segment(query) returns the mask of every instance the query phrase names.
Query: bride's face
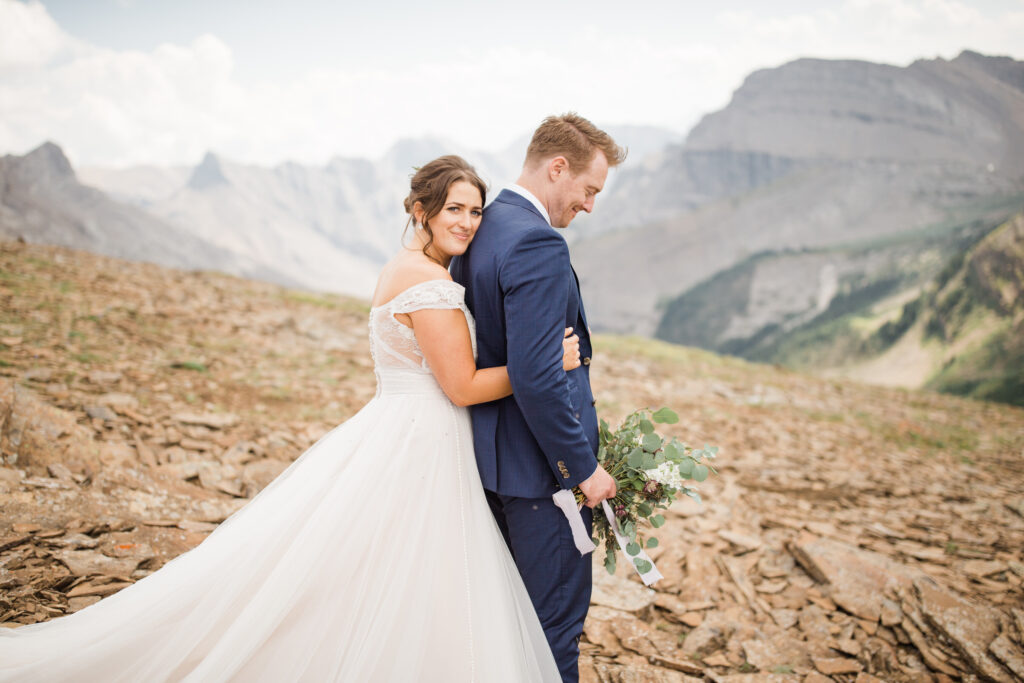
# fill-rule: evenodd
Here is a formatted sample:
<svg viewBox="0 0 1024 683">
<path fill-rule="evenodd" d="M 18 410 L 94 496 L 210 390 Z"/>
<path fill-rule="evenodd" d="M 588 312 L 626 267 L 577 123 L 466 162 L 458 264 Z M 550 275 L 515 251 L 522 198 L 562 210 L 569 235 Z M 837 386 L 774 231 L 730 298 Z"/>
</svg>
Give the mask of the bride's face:
<svg viewBox="0 0 1024 683">
<path fill-rule="evenodd" d="M 482 199 L 479 190 L 471 183 L 464 181 L 457 181 L 450 187 L 445 203 L 438 214 L 430 218 L 427 222 L 433 234 L 433 241 L 430 248 L 442 263 L 447 263 L 453 256 L 463 254 L 474 236 L 482 218 Z M 416 220 L 422 224 L 422 208 Z"/>
</svg>

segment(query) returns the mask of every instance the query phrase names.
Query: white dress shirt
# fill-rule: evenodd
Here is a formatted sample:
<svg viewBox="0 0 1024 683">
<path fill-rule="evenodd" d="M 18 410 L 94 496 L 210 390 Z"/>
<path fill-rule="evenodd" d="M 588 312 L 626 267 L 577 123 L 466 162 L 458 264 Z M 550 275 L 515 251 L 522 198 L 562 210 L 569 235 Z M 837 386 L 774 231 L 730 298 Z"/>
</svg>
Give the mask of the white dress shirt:
<svg viewBox="0 0 1024 683">
<path fill-rule="evenodd" d="M 528 200 L 540 213 L 548 224 L 551 225 L 549 213 L 544 206 L 529 190 L 517 184 L 513 183 L 504 188 L 507 189 L 518 194 Z"/>
</svg>

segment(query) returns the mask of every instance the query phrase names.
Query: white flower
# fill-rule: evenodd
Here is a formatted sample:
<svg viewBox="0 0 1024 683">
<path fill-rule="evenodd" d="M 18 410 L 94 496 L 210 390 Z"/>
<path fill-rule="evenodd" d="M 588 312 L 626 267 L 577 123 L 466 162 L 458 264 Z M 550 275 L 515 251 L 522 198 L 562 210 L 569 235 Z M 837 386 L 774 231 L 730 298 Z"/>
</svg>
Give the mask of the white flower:
<svg viewBox="0 0 1024 683">
<path fill-rule="evenodd" d="M 683 485 L 683 480 L 680 474 L 676 463 L 670 461 L 666 461 L 654 469 L 646 471 L 648 478 L 658 482 L 664 486 L 679 490 Z"/>
</svg>

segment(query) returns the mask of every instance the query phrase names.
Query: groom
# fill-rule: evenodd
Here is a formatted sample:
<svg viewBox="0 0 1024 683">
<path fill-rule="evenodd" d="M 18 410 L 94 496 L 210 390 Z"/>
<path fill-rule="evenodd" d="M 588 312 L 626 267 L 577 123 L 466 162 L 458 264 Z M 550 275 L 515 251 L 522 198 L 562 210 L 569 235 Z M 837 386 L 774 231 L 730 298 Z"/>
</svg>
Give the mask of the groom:
<svg viewBox="0 0 1024 683">
<path fill-rule="evenodd" d="M 590 212 L 610 168 L 624 161 L 625 153 L 610 136 L 576 113 L 547 117 L 532 137 L 519 181 L 501 192 L 488 208 L 468 251 L 451 262 L 453 280 L 466 287 L 466 303 L 477 321 L 478 368 L 506 365 L 515 396 L 472 407 L 474 445 L 480 474 L 491 509 L 513 556 L 540 619 L 564 681 L 578 681 L 578 643 L 588 609 L 591 590 L 591 555 L 579 555 L 565 515 L 552 501 L 554 492 L 579 486 L 588 500 L 583 517 L 589 534 L 594 506 L 616 494 L 615 480 L 597 464 L 598 424 L 588 375 L 592 348 L 578 283 L 564 238 L 551 228 L 566 228 L 579 211 Z M 580 338 L 581 367 L 567 373 L 562 369 L 562 338 L 565 327 L 573 327 Z"/>
</svg>

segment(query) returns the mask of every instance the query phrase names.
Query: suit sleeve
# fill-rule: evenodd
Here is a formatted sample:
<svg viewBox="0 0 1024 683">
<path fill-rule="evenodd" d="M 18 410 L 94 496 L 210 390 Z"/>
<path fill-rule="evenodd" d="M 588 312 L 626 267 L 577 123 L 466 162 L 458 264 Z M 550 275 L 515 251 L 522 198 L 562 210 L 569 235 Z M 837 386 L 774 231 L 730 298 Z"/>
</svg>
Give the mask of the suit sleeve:
<svg viewBox="0 0 1024 683">
<path fill-rule="evenodd" d="M 550 228 L 528 231 L 502 264 L 499 273 L 499 281 L 503 292 L 507 343 L 507 366 L 514 397 L 534 437 L 539 444 L 556 479 L 563 488 L 572 488 L 592 475 L 598 466 L 595 455 L 571 403 L 569 380 L 562 366 L 562 344 L 569 293 L 571 267 L 566 242 Z"/>
</svg>

